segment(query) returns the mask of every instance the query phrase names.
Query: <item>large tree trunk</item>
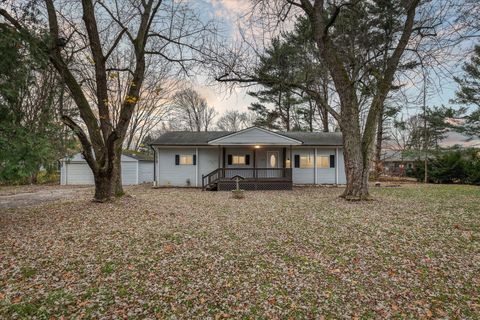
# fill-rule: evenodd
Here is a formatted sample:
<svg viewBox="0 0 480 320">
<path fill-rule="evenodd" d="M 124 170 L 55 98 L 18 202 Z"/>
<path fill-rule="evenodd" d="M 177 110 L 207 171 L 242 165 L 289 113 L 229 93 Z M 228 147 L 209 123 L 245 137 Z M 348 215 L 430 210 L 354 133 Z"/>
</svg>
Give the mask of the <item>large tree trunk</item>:
<svg viewBox="0 0 480 320">
<path fill-rule="evenodd" d="M 354 128 L 342 128 L 343 135 L 344 153 L 345 168 L 347 184 L 342 197 L 348 200 L 365 200 L 369 198 L 368 184 L 369 164 L 369 159 L 368 154 L 366 155 L 362 147 L 362 139 L 359 130 L 355 130 Z"/>
<path fill-rule="evenodd" d="M 111 196 L 112 192 L 112 183 L 113 171 L 109 173 L 108 170 L 103 170 L 98 172 L 98 173 L 94 175 L 95 186 L 95 190 L 94 201 L 99 202 L 105 202 L 109 200 Z"/>
<path fill-rule="evenodd" d="M 112 182 L 112 192 L 115 196 L 119 197 L 125 194 L 123 188 L 122 182 L 121 167 L 122 145 L 120 144 L 115 147 L 115 152 L 116 156 L 114 162 Z"/>
</svg>

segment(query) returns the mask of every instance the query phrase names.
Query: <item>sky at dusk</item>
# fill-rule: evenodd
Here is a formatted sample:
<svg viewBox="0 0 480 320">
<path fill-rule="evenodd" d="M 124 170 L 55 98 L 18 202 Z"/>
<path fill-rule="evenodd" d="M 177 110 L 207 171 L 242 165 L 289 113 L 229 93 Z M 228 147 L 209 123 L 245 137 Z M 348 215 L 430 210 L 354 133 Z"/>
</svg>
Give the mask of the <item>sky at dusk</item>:
<svg viewBox="0 0 480 320">
<path fill-rule="evenodd" d="M 460 76 L 462 71 L 461 67 L 465 61 L 463 51 L 472 49 L 473 42 L 466 41 L 461 47 L 452 49 L 457 50 L 459 54 L 458 59 L 450 57 L 446 68 L 438 68 L 432 73 L 431 81 L 427 86 L 427 105 L 433 106 L 450 105 L 450 100 L 454 98 L 457 85 L 453 79 L 453 75 Z M 251 11 L 251 1 L 225 0 L 190 0 L 194 6 L 203 12 L 206 17 L 214 18 L 219 21 L 225 33 L 230 37 L 234 37 L 246 15 Z M 207 98 L 208 103 L 216 108 L 221 114 L 226 110 L 237 110 L 246 111 L 248 107 L 255 99 L 247 95 L 247 89 L 241 88 L 237 88 L 234 90 L 227 90 L 221 86 L 210 83 L 206 86 L 204 81 L 196 79 L 195 86 L 198 91 Z M 422 91 L 423 85 L 422 78 L 414 78 L 412 83 L 406 85 L 412 88 L 408 89 L 409 102 L 404 111 L 408 115 L 416 114 L 420 106 L 421 100 L 414 102 L 415 98 L 420 96 Z"/>
</svg>

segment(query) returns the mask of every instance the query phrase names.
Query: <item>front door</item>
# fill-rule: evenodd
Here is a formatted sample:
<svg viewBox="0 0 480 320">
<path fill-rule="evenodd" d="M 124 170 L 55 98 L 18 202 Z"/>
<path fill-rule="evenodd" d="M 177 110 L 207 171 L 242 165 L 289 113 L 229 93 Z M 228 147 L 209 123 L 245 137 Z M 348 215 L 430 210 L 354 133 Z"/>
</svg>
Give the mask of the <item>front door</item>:
<svg viewBox="0 0 480 320">
<path fill-rule="evenodd" d="M 274 169 L 279 168 L 279 152 L 277 151 L 267 151 L 267 168 L 270 169 Z M 267 175 L 268 178 L 280 178 L 281 176 L 281 171 L 279 170 L 268 170 Z"/>
<path fill-rule="evenodd" d="M 267 168 L 278 168 L 279 166 L 279 162 L 278 155 L 279 155 L 278 151 L 267 151 Z"/>
</svg>

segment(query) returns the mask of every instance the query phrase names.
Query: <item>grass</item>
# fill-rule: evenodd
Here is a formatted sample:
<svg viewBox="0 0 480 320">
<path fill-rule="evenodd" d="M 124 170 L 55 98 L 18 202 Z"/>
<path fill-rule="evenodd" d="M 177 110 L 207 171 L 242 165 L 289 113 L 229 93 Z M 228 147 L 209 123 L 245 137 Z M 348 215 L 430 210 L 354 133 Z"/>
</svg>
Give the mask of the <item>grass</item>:
<svg viewBox="0 0 480 320">
<path fill-rule="evenodd" d="M 405 185 L 399 188 L 372 188 L 374 202 L 350 203 L 338 198 L 341 188 L 303 188 L 288 192 L 246 192 L 246 199 L 232 200 L 229 193 L 174 189 L 152 189 L 140 186 L 128 189 L 129 196 L 104 204 L 93 203 L 84 195 L 70 201 L 6 210 L 0 213 L 0 318 L 133 318 L 259 318 L 460 318 L 471 319 L 480 317 L 480 188 L 471 186 Z"/>
</svg>

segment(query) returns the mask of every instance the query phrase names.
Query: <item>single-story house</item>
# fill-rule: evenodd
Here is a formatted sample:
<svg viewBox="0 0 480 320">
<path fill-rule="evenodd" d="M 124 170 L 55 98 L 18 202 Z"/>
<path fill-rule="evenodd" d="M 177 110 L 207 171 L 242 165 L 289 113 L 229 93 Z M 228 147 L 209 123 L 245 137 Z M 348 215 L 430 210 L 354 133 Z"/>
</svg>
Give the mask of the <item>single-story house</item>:
<svg viewBox="0 0 480 320">
<path fill-rule="evenodd" d="M 252 127 L 236 132 L 215 131 L 211 132 L 193 132 L 177 131 L 164 133 L 150 145 L 154 148 L 155 174 L 154 186 L 199 187 L 210 190 L 232 190 L 235 186 L 234 177 L 238 176 L 242 189 L 291 189 L 293 184 L 300 185 L 319 185 L 330 184 L 337 185 L 346 183 L 341 132 L 276 132 L 257 127 Z"/>
<path fill-rule="evenodd" d="M 150 155 L 139 153 L 128 153 L 124 152 L 121 157 L 122 183 L 124 185 L 134 185 L 154 181 L 154 164 L 153 157 Z M 94 185 L 94 180 L 93 173 L 80 152 L 70 157 L 66 157 L 60 160 L 60 181 L 61 185 Z"/>
</svg>

